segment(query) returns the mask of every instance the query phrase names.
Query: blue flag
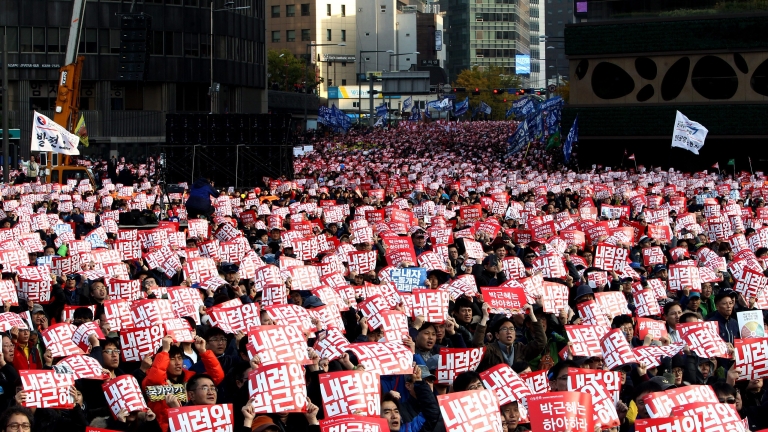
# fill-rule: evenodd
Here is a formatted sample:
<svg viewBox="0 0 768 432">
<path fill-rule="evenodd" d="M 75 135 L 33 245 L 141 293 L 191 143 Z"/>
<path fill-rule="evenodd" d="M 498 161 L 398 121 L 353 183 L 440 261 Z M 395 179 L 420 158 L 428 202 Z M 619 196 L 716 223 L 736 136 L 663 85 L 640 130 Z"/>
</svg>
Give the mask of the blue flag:
<svg viewBox="0 0 768 432">
<path fill-rule="evenodd" d="M 561 112 L 558 108 L 557 110 L 549 110 L 546 121 L 547 130 L 547 134 L 550 136 L 554 135 L 560 131 L 560 124 Z"/>
<path fill-rule="evenodd" d="M 405 111 L 409 111 L 413 105 L 412 96 L 409 96 L 403 103 L 402 110 Z"/>
<path fill-rule="evenodd" d="M 567 164 L 569 161 L 571 156 L 572 148 L 574 142 L 578 142 L 578 113 L 573 124 L 567 136 L 563 149 L 565 161 Z"/>
<path fill-rule="evenodd" d="M 409 120 L 412 121 L 419 121 L 421 116 L 420 111 L 421 110 L 417 107 L 415 107 L 411 110 L 411 114 Z"/>
<path fill-rule="evenodd" d="M 481 101 L 479 106 L 478 109 L 479 111 L 484 113 L 488 115 L 490 115 L 492 110 L 490 106 L 483 101 Z"/>
<path fill-rule="evenodd" d="M 508 138 L 507 142 L 508 144 L 507 156 L 510 156 L 520 151 L 530 142 L 528 122 L 527 120 L 523 120 L 518 126 L 514 134 Z"/>
<path fill-rule="evenodd" d="M 468 111 L 469 105 L 469 100 L 466 96 L 465 100 L 454 105 L 454 115 L 456 116 L 460 116 L 464 114 Z"/>
<path fill-rule="evenodd" d="M 383 104 L 377 107 L 376 115 L 379 117 L 385 116 L 388 112 L 388 108 L 386 104 L 384 102 Z"/>
<path fill-rule="evenodd" d="M 515 110 L 514 103 L 506 112 L 506 117 L 509 117 L 514 114 Z"/>
</svg>

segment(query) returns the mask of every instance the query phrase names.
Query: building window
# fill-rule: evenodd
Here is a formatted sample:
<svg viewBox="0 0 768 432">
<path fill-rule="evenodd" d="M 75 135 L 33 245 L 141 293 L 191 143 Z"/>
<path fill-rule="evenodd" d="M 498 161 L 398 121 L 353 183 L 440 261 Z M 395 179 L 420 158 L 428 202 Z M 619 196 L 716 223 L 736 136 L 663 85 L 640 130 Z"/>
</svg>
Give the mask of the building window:
<svg viewBox="0 0 768 432">
<path fill-rule="evenodd" d="M 195 7 L 199 6 L 199 4 L 198 0 L 185 0 L 185 5 L 188 6 Z"/>
<path fill-rule="evenodd" d="M 18 31 L 19 31 L 18 27 L 6 27 L 8 51 L 11 52 L 18 52 L 19 48 L 18 44 L 19 40 L 18 39 Z M 65 42 L 64 48 L 66 45 L 66 37 Z"/>
<path fill-rule="evenodd" d="M 301 40 L 304 41 L 309 41 L 311 40 L 310 29 L 302 29 L 301 32 Z"/>
<path fill-rule="evenodd" d="M 332 15 L 331 10 L 331 4 L 327 4 L 327 16 L 331 16 Z"/>
<path fill-rule="evenodd" d="M 301 4 L 301 16 L 310 16 L 310 4 Z"/>
<path fill-rule="evenodd" d="M 286 17 L 294 17 L 295 15 L 295 5 L 286 5 Z"/>
<path fill-rule="evenodd" d="M 348 85 L 347 84 L 347 80 L 346 79 L 342 79 L 341 81 L 341 85 L 344 86 Z"/>
<path fill-rule="evenodd" d="M 353 102 L 353 108 L 358 108 L 359 106 L 358 102 Z"/>
<path fill-rule="evenodd" d="M 332 31 L 331 29 L 327 29 L 326 32 L 326 40 L 328 41 L 332 41 Z"/>
<path fill-rule="evenodd" d="M 159 31 L 154 31 L 153 34 L 152 55 L 163 55 L 163 32 Z"/>
<path fill-rule="evenodd" d="M 32 27 L 21 27 L 19 32 L 20 48 L 20 52 L 32 52 Z"/>
<path fill-rule="evenodd" d="M 406 33 L 406 37 L 410 37 L 410 33 Z"/>
<path fill-rule="evenodd" d="M 195 33 L 184 33 L 184 55 L 187 57 L 199 57 L 199 34 Z"/>
<path fill-rule="evenodd" d="M 295 42 L 296 39 L 295 30 L 287 30 L 286 33 L 286 38 L 287 42 Z"/>
<path fill-rule="evenodd" d="M 367 32 L 366 31 L 365 36 L 370 36 L 370 34 L 371 33 Z"/>
<path fill-rule="evenodd" d="M 97 29 L 86 28 L 82 31 L 80 40 L 79 51 L 81 53 L 89 54 L 93 54 L 97 53 Z"/>
<path fill-rule="evenodd" d="M 280 16 L 280 6 L 278 5 L 273 5 L 271 8 L 271 17 L 274 18 L 279 18 Z"/>
<path fill-rule="evenodd" d="M 346 9 L 345 5 L 341 5 L 341 16 L 344 17 L 346 16 Z"/>
<path fill-rule="evenodd" d="M 381 5 L 380 8 L 381 9 L 381 13 L 386 13 L 386 5 Z"/>
<path fill-rule="evenodd" d="M 211 50 L 210 35 L 203 35 L 200 39 L 200 56 L 204 58 L 210 58 L 211 52 Z"/>
<path fill-rule="evenodd" d="M 343 67 L 346 67 L 347 65 L 347 63 L 345 62 L 341 62 L 341 66 Z"/>
<path fill-rule="evenodd" d="M 275 43 L 280 42 L 280 31 L 272 31 L 272 42 Z"/>
<path fill-rule="evenodd" d="M 341 30 L 341 41 L 346 41 L 346 30 Z"/>
</svg>

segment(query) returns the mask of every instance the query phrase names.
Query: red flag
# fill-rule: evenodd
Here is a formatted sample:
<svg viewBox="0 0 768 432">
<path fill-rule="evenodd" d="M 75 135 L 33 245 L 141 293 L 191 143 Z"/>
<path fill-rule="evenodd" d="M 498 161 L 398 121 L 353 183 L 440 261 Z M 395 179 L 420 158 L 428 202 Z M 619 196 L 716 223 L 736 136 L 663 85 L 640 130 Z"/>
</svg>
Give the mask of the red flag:
<svg viewBox="0 0 768 432">
<path fill-rule="evenodd" d="M 719 162 L 717 162 L 711 167 L 719 170 Z"/>
<path fill-rule="evenodd" d="M 628 159 L 631 160 L 635 160 L 635 155 L 633 154 L 629 156 Z"/>
</svg>

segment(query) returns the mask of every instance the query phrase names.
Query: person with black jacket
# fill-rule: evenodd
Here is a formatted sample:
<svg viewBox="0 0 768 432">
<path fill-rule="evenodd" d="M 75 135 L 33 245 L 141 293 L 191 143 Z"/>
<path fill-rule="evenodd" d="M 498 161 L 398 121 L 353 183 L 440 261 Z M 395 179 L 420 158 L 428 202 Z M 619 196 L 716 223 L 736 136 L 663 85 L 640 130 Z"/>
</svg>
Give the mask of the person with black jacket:
<svg viewBox="0 0 768 432">
<path fill-rule="evenodd" d="M 430 432 L 434 430 L 438 423 L 441 417 L 440 410 L 437 400 L 431 388 L 427 382 L 422 379 L 422 369 L 415 366 L 412 378 L 415 396 L 419 401 L 421 412 L 408 423 L 404 423 L 400 413 L 401 407 L 399 394 L 396 395 L 391 392 L 383 394 L 380 407 L 381 417 L 387 420 L 390 432 Z"/>
</svg>

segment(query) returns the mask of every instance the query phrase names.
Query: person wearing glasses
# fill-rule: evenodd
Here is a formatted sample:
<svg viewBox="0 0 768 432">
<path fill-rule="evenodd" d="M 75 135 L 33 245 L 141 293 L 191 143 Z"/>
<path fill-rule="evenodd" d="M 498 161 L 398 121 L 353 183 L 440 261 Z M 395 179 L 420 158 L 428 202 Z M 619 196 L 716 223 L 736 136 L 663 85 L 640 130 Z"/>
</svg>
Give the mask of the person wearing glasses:
<svg viewBox="0 0 768 432">
<path fill-rule="evenodd" d="M 217 403 L 217 396 L 218 390 L 211 377 L 206 374 L 196 374 L 187 383 L 186 385 L 188 405 L 213 405 Z"/>
<path fill-rule="evenodd" d="M 517 361 L 523 360 L 529 361 L 537 357 L 543 350 L 547 341 L 545 331 L 541 323 L 534 314 L 532 305 L 527 304 L 522 308 L 531 321 L 530 331 L 532 338 L 526 343 L 516 342 L 516 331 L 514 323 L 511 318 L 504 316 L 496 320 L 491 327 L 493 338 L 491 342 L 486 343 L 484 339 L 488 325 L 490 307 L 486 302 L 483 306 L 483 316 L 477 327 L 473 341 L 473 346 L 486 346 L 484 355 L 476 371 L 481 372 L 503 363 L 511 366 Z"/>
<path fill-rule="evenodd" d="M 2 417 L 0 417 L 0 425 L 2 425 L 2 430 L 6 432 L 28 432 L 32 429 L 33 421 L 33 412 L 27 408 L 16 406 L 12 406 L 3 412 Z"/>
<path fill-rule="evenodd" d="M 2 389 L 2 394 L 0 394 L 0 409 L 5 409 L 13 398 L 16 389 L 15 385 L 19 379 L 19 374 L 13 365 L 14 351 L 14 345 L 10 338 L 7 334 L 2 334 L 2 355 L 0 355 L 0 386 Z"/>
</svg>

